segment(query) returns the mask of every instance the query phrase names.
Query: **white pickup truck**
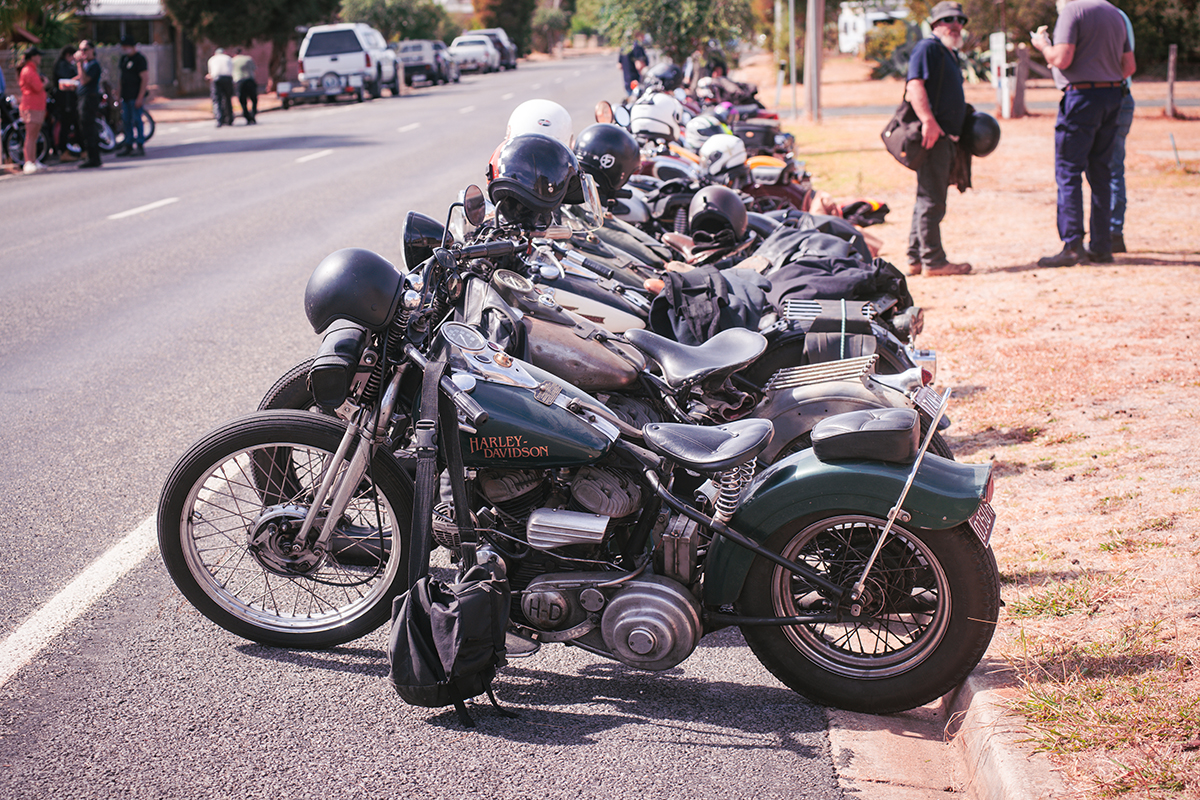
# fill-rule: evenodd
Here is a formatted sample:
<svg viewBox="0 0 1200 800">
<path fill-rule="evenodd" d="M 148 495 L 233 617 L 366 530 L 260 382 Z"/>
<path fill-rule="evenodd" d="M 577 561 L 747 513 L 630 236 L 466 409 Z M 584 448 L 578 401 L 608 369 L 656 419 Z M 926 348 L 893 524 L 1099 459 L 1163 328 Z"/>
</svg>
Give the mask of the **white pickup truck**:
<svg viewBox="0 0 1200 800">
<path fill-rule="evenodd" d="M 344 23 L 332 25 L 314 26 L 308 30 L 299 50 L 300 76 L 296 84 L 280 83 L 278 87 L 284 109 L 304 100 L 334 99 L 343 95 L 352 95 L 361 103 L 365 90 L 373 99 L 381 96 L 383 87 L 387 86 L 393 96 L 400 94 L 400 72 L 397 68 L 395 55 L 380 32 L 363 23 Z"/>
</svg>

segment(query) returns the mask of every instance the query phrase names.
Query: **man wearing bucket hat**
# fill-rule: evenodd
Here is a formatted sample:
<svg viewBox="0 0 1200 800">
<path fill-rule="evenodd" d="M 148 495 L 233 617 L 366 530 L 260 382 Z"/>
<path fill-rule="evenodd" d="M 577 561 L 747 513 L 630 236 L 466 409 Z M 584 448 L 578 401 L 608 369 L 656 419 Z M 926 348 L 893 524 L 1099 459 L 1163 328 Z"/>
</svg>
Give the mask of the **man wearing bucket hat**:
<svg viewBox="0 0 1200 800">
<path fill-rule="evenodd" d="M 971 264 L 949 262 L 942 244 L 940 224 L 945 215 L 951 170 L 955 157 L 955 144 L 962 130 L 966 112 L 962 73 L 957 54 L 963 43 L 963 29 L 967 22 L 961 3 L 945 0 L 934 6 L 930 19 L 933 35 L 917 44 L 910 57 L 905 96 L 922 122 L 923 147 L 928 151 L 928 158 L 917 172 L 917 191 L 907 252 L 910 274 L 936 276 L 961 275 L 971 272 Z"/>
<path fill-rule="evenodd" d="M 1063 91 L 1055 128 L 1055 174 L 1057 185 L 1057 228 L 1064 247 L 1059 253 L 1039 259 L 1040 267 L 1067 267 L 1086 261 L 1112 263 L 1110 165 L 1118 129 L 1118 120 L 1125 89 L 1124 80 L 1137 69 L 1132 47 L 1121 12 L 1106 0 L 1058 0 L 1059 15 L 1052 42 L 1044 25 L 1032 34 L 1031 41 L 1052 68 L 1056 87 Z M 1084 248 L 1084 229 L 1082 175 L 1086 174 L 1091 191 L 1090 248 Z"/>
</svg>

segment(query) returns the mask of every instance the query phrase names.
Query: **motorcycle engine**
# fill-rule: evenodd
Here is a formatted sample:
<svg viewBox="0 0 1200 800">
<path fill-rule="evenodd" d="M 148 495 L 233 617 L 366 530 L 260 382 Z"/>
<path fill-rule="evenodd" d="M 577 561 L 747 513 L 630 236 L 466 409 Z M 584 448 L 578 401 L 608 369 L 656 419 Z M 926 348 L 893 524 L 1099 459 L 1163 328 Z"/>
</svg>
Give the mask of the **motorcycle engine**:
<svg viewBox="0 0 1200 800">
<path fill-rule="evenodd" d="M 619 583 L 615 583 L 613 572 L 598 573 L 552 573 L 535 578 L 520 595 L 522 616 L 542 632 L 541 638 L 546 641 L 572 641 L 587 649 L 607 655 L 632 667 L 655 671 L 669 669 L 679 664 L 693 652 L 703 633 L 700 605 L 686 587 L 668 577 L 645 575 Z"/>
</svg>

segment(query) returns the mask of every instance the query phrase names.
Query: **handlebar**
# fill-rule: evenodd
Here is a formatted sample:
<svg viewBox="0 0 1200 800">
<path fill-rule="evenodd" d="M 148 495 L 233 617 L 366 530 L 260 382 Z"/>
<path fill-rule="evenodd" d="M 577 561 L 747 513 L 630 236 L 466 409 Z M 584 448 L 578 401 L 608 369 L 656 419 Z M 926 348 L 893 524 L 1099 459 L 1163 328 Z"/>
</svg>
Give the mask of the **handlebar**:
<svg viewBox="0 0 1200 800">
<path fill-rule="evenodd" d="M 457 253 L 457 257 L 460 261 L 478 258 L 491 257 L 499 257 L 510 255 L 516 251 L 516 243 L 510 240 L 499 240 L 495 241 L 463 246 Z"/>
<path fill-rule="evenodd" d="M 472 425 L 477 426 L 487 422 L 489 415 L 469 394 L 456 385 L 449 376 L 443 375 L 439 381 L 439 387 L 443 393 L 447 395 L 464 414 Z M 429 362 L 414 345 L 409 344 L 404 347 L 405 357 L 425 371 L 429 366 Z"/>
</svg>

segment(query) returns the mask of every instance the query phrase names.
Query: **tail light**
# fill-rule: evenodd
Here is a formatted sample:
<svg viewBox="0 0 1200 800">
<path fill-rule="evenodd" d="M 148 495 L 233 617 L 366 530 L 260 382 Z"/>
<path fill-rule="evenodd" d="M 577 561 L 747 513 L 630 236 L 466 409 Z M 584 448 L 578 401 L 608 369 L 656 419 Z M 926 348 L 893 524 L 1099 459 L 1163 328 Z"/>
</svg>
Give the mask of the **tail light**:
<svg viewBox="0 0 1200 800">
<path fill-rule="evenodd" d="M 371 57 L 369 53 L 365 53 L 366 61 L 365 67 L 369 68 L 372 66 Z"/>
<path fill-rule="evenodd" d="M 305 72 L 303 64 L 303 60 L 301 59 L 302 60 L 298 60 L 298 72 L 302 74 Z"/>
<path fill-rule="evenodd" d="M 930 385 L 933 381 L 933 377 L 932 373 L 928 370 L 923 368 L 921 371 L 922 383 L 924 385 Z"/>
</svg>

